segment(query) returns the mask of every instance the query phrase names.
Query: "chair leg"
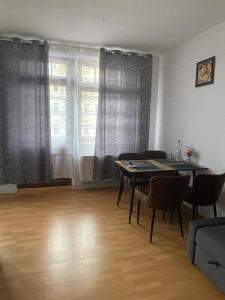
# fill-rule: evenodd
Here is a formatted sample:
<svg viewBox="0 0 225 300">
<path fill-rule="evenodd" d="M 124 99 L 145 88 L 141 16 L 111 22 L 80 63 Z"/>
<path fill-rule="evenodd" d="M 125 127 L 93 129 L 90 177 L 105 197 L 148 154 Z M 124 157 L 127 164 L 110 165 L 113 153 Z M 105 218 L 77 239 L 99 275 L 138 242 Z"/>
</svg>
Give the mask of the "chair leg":
<svg viewBox="0 0 225 300">
<path fill-rule="evenodd" d="M 192 219 L 195 220 L 195 206 L 194 203 L 192 209 L 193 207 L 193 214 Z"/>
<path fill-rule="evenodd" d="M 170 213 L 170 221 L 172 224 L 173 214 L 173 210 L 171 210 Z"/>
<path fill-rule="evenodd" d="M 167 211 L 163 210 L 163 214 L 162 215 L 163 221 L 165 221 L 166 212 Z"/>
<path fill-rule="evenodd" d="M 196 207 L 196 215 L 199 216 L 198 207 L 198 205 L 196 205 L 195 209 Z"/>
<path fill-rule="evenodd" d="M 217 217 L 217 213 L 216 204 L 213 204 L 214 216 L 216 219 Z"/>
<path fill-rule="evenodd" d="M 184 237 L 183 230 L 182 220 L 180 208 L 178 208 L 178 214 L 179 218 L 180 228 L 182 239 Z"/>
<path fill-rule="evenodd" d="M 123 191 L 124 185 L 124 177 L 122 174 L 121 178 L 120 187 L 118 197 L 117 204 L 117 208 L 119 206 L 119 202 L 120 202 Z"/>
<path fill-rule="evenodd" d="M 150 243 L 152 243 L 153 232 L 155 219 L 155 209 L 153 209 L 152 214 L 151 226 L 150 233 Z"/>
<path fill-rule="evenodd" d="M 141 202 L 142 201 L 138 200 L 138 204 L 137 215 L 137 224 L 139 224 L 140 212 L 141 206 Z"/>
</svg>

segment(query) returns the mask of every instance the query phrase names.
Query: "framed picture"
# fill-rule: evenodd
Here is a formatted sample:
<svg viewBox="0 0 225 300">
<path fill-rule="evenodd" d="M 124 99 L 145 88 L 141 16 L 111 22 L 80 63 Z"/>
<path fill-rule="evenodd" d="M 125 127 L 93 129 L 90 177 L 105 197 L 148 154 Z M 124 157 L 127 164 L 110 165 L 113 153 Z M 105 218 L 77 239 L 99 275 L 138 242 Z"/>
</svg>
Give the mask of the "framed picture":
<svg viewBox="0 0 225 300">
<path fill-rule="evenodd" d="M 198 87 L 206 85 L 213 84 L 214 83 L 214 79 L 215 61 L 215 56 L 201 61 L 197 63 L 196 68 L 196 76 L 195 87 Z"/>
</svg>

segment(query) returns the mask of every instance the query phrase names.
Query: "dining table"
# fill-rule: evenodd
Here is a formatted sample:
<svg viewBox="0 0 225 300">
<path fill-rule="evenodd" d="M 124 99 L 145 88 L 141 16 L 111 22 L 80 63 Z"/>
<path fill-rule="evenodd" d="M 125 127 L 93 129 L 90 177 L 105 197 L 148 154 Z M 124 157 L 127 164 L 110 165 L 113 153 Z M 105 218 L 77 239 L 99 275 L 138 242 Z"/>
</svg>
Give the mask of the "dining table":
<svg viewBox="0 0 225 300">
<path fill-rule="evenodd" d="M 120 169 L 121 174 L 128 174 L 131 179 L 132 184 L 132 188 L 130 200 L 129 217 L 129 223 L 130 225 L 133 208 L 134 199 L 137 176 L 141 176 L 145 175 L 150 177 L 158 175 L 163 175 L 164 172 L 168 174 L 168 171 L 172 171 L 177 174 L 182 171 L 191 171 L 194 178 L 195 174 L 196 176 L 196 171 L 205 170 L 209 168 L 199 165 L 198 163 L 184 160 L 166 159 L 154 159 L 149 160 L 120 160 L 114 161 Z M 121 184 L 123 184 L 122 181 L 124 176 L 121 176 Z"/>
</svg>

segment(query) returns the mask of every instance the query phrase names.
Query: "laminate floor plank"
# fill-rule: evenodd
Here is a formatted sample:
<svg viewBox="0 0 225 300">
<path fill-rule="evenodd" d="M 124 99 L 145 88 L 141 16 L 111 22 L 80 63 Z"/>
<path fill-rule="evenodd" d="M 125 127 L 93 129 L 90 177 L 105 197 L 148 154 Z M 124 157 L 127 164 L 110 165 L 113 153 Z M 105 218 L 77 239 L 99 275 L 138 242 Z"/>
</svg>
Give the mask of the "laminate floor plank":
<svg viewBox="0 0 225 300">
<path fill-rule="evenodd" d="M 176 214 L 171 224 L 167 214 L 166 221 L 162 221 L 162 213 L 157 213 L 152 245 L 149 241 L 149 234 L 150 212 L 146 207 L 141 210 L 140 225 L 136 225 L 136 212 L 134 211 L 131 225 L 128 224 L 128 214 L 130 191 L 125 192 L 118 208 L 116 207 L 117 189 L 101 189 L 75 190 L 69 187 L 21 189 L 15 194 L 0 194 L 0 300 L 129 300 L 187 300 L 217 300 L 225 298 L 209 280 L 194 266 L 189 261 L 186 256 L 186 247 L 188 231 L 188 225 L 191 218 L 191 213 L 186 207 L 182 208 L 185 238 L 180 237 L 178 218 Z"/>
</svg>

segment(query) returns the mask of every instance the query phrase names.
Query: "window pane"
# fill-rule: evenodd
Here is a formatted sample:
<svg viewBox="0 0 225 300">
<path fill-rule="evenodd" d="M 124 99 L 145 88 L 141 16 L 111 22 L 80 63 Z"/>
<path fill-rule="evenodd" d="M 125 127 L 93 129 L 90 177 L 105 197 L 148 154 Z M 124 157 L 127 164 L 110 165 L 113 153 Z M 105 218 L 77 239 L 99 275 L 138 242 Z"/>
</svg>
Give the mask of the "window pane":
<svg viewBox="0 0 225 300">
<path fill-rule="evenodd" d="M 78 86 L 79 90 L 79 125 L 80 155 L 94 155 L 95 144 L 96 128 L 97 115 L 98 97 L 99 73 L 99 59 L 96 57 L 91 57 L 85 56 L 79 58 L 78 63 L 78 78 L 79 82 Z"/>
<path fill-rule="evenodd" d="M 82 71 L 81 78 L 82 83 L 98 83 L 99 75 L 99 68 L 97 66 L 93 65 L 88 66 L 87 64 L 83 65 L 82 64 L 81 73 Z"/>
<path fill-rule="evenodd" d="M 51 98 L 54 97 L 66 97 L 66 88 L 65 86 L 57 85 L 52 85 L 54 84 L 50 85 L 50 94 Z"/>
<path fill-rule="evenodd" d="M 94 155 L 96 129 L 98 94 L 99 74 L 98 57 L 88 56 L 76 56 L 69 58 L 55 58 L 51 57 L 51 62 L 49 66 L 50 80 L 50 104 L 51 126 L 51 134 L 52 148 L 54 152 L 61 152 L 62 148 L 65 152 L 76 153 L 76 148 L 82 157 L 86 155 L 90 156 Z"/>
<path fill-rule="evenodd" d="M 66 63 L 61 61 L 62 60 L 53 59 L 49 65 L 49 73 L 50 77 L 60 77 L 65 78 L 67 74 L 67 65 Z"/>
<path fill-rule="evenodd" d="M 67 106 L 66 87 L 64 86 L 51 84 L 50 87 L 50 109 L 51 131 L 51 136 L 52 146 L 53 150 L 62 149 L 64 144 L 65 146 L 67 143 Z"/>
<path fill-rule="evenodd" d="M 80 96 L 80 152 L 84 155 L 94 155 L 95 142 L 96 128 L 97 114 L 98 96 L 98 92 L 96 91 L 87 91 L 83 90 L 81 91 Z"/>
</svg>

